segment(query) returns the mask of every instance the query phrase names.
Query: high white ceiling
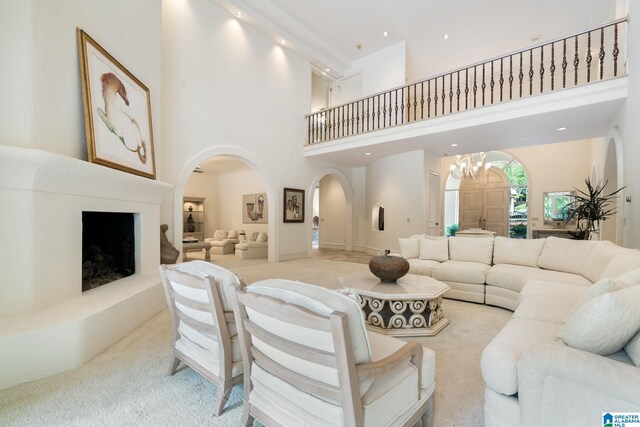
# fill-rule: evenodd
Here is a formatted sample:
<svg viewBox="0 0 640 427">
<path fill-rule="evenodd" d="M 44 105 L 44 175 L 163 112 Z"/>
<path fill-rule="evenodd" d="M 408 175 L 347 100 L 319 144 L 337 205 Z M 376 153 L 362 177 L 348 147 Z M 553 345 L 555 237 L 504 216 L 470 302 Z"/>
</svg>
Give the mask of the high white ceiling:
<svg viewBox="0 0 640 427">
<path fill-rule="evenodd" d="M 324 60 L 348 67 L 352 61 L 404 40 L 407 46 L 407 80 L 412 81 L 424 78 L 532 45 L 587 29 L 616 18 L 616 0 L 371 0 L 332 0 L 312 1 L 290 0 L 224 0 L 248 14 L 243 18 L 255 23 L 258 14 L 261 21 L 269 20 L 272 32 L 281 29 L 281 38 L 291 37 L 293 44 L 305 44 L 319 54 L 315 64 L 322 68 L 331 67 L 320 62 Z M 540 40 L 530 41 L 536 34 Z M 382 36 L 385 30 L 389 36 Z M 442 38 L 447 33 L 448 39 Z"/>
</svg>

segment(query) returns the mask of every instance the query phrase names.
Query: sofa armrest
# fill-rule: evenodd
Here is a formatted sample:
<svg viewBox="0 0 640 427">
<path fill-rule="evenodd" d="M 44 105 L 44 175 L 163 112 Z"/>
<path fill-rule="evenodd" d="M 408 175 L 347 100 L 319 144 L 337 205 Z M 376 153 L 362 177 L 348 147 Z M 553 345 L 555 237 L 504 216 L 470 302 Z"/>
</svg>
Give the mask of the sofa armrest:
<svg viewBox="0 0 640 427">
<path fill-rule="evenodd" d="M 561 343 L 554 343 L 536 347 L 524 353 L 518 364 L 519 398 L 521 413 L 521 426 L 538 426 L 552 422 L 556 425 L 571 426 L 600 425 L 603 412 L 640 411 L 640 368 L 594 354 L 569 347 Z"/>
</svg>

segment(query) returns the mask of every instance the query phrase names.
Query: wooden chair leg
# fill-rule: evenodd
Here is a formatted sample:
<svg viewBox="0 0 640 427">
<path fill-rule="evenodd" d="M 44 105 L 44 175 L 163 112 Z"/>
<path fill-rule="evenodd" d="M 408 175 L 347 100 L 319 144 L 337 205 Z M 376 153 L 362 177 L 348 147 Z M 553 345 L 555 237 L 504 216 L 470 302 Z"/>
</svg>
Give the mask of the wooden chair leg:
<svg viewBox="0 0 640 427">
<path fill-rule="evenodd" d="M 227 401 L 228 401 L 232 388 L 230 385 L 229 387 L 225 387 L 225 389 L 223 390 L 219 390 L 219 393 L 215 403 L 215 409 L 214 407 L 215 415 L 217 418 L 222 412 Z"/>
<path fill-rule="evenodd" d="M 254 417 L 250 415 L 249 408 L 249 406 L 246 402 L 244 405 L 243 412 L 241 420 L 241 425 L 247 427 L 253 426 L 254 418 Z"/>
<path fill-rule="evenodd" d="M 174 358 L 170 367 L 168 371 L 168 375 L 171 376 L 175 373 L 180 363 L 180 359 L 174 356 Z"/>
<path fill-rule="evenodd" d="M 434 399 L 433 394 L 429 399 L 427 409 L 424 413 L 421 418 L 423 427 L 433 427 L 433 425 Z"/>
</svg>

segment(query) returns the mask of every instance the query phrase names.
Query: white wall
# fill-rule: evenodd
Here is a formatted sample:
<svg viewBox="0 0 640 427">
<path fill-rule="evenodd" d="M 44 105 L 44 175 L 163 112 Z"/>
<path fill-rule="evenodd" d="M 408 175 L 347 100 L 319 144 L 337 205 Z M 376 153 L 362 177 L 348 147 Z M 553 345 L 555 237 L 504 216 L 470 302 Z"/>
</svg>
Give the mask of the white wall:
<svg viewBox="0 0 640 427">
<path fill-rule="evenodd" d="M 399 250 L 397 238 L 423 232 L 424 212 L 423 208 L 424 186 L 424 156 L 423 151 L 415 151 L 396 155 L 373 162 L 367 166 L 366 175 L 366 198 L 364 218 L 365 224 L 365 246 L 369 251 L 392 250 Z M 382 203 L 385 209 L 385 231 L 372 231 L 371 218 L 371 211 L 376 202 Z"/>
<path fill-rule="evenodd" d="M 82 28 L 95 40 L 150 89 L 156 161 L 161 157 L 160 108 L 162 98 L 160 74 L 161 56 L 161 4 L 156 0 L 127 1 L 77 0 L 54 1 L 26 0 L 0 1 L 0 56 L 5 64 L 0 81 L 0 119 L 0 144 L 42 149 L 80 159 L 87 159 L 76 34 L 76 27 Z"/>
<path fill-rule="evenodd" d="M 249 237 L 254 232 L 268 232 L 268 224 L 246 224 L 242 223 L 242 195 L 247 194 L 261 193 L 265 192 L 265 188 L 259 176 L 252 170 L 241 171 L 222 174 L 218 175 L 218 198 L 217 200 L 219 216 L 216 222 L 216 227 L 220 229 L 229 230 L 237 230 L 244 229 Z M 269 212 L 268 220 L 273 221 Z M 268 205 L 268 200 L 265 200 L 265 205 Z"/>
<path fill-rule="evenodd" d="M 163 3 L 163 33 L 162 84 L 165 97 L 163 101 L 163 138 L 168 141 L 163 166 L 169 182 L 176 185 L 176 191 L 164 213 L 166 222 L 177 221 L 175 211 L 186 179 L 197 163 L 216 154 L 233 155 L 244 159 L 252 165 L 264 183 L 270 205 L 270 246 L 269 255 L 271 261 L 308 256 L 309 232 L 312 210 L 307 208 L 305 224 L 282 224 L 282 187 L 308 189 L 314 178 L 328 164 L 303 158 L 303 147 L 306 128 L 304 117 L 310 106 L 311 68 L 309 63 L 255 30 L 242 24 L 208 0 L 177 1 L 167 0 Z"/>
<path fill-rule="evenodd" d="M 341 183 L 331 175 L 327 175 L 320 180 L 319 187 L 319 219 L 320 217 L 319 244 L 320 248 L 344 249 L 346 237 L 346 218 L 345 195 Z"/>
<path fill-rule="evenodd" d="M 392 88 L 404 85 L 406 81 L 406 42 L 402 41 L 394 45 L 354 61 L 351 68 L 344 72 L 346 76 L 360 72 L 362 79 L 362 95 L 363 97 Z"/>
</svg>

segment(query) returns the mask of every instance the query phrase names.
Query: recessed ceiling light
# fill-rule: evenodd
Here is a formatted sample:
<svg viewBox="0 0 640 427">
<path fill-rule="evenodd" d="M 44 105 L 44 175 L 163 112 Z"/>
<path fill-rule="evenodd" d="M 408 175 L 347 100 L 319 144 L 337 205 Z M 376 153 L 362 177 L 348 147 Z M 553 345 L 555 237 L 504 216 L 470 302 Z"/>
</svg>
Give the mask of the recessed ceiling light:
<svg viewBox="0 0 640 427">
<path fill-rule="evenodd" d="M 563 131 L 567 129 L 566 127 L 560 127 L 555 130 L 559 131 Z"/>
<path fill-rule="evenodd" d="M 330 72 L 330 68 L 326 68 L 325 71 L 325 72 L 329 73 L 327 72 Z"/>
<path fill-rule="evenodd" d="M 328 75 L 325 73 L 327 72 L 322 71 L 321 74 L 324 76 Z"/>
<path fill-rule="evenodd" d="M 535 42 L 541 39 L 542 37 L 542 35 L 540 34 L 536 34 L 532 36 L 531 35 L 530 40 L 531 42 Z"/>
<path fill-rule="evenodd" d="M 383 34 L 384 37 L 387 37 L 388 36 L 388 32 L 386 31 L 384 31 Z"/>
<path fill-rule="evenodd" d="M 238 17 L 242 17 L 243 15 L 244 14 L 240 11 L 237 11 L 235 15 Z"/>
<path fill-rule="evenodd" d="M 372 154 L 370 152 L 366 152 L 365 154 L 366 156 L 370 156 Z"/>
<path fill-rule="evenodd" d="M 280 42 L 281 45 L 285 45 L 287 43 L 286 40 L 282 39 Z"/>
<path fill-rule="evenodd" d="M 449 36 L 448 34 L 444 34 L 443 37 L 444 40 L 446 40 L 450 37 Z"/>
<path fill-rule="evenodd" d="M 456 147 L 459 145 L 457 143 L 453 143 L 452 145 L 451 143 L 451 147 Z"/>
</svg>

